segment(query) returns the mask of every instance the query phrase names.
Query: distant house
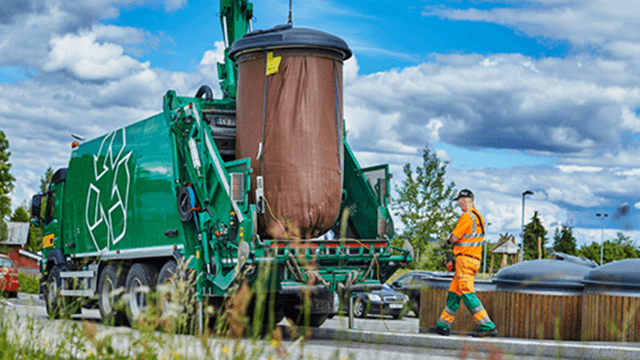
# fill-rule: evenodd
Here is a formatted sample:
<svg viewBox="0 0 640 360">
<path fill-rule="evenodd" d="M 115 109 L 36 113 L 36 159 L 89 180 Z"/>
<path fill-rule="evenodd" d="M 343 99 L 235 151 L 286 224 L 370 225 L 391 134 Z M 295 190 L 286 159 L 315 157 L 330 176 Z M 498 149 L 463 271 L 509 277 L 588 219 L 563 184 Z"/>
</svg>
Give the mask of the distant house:
<svg viewBox="0 0 640 360">
<path fill-rule="evenodd" d="M 24 249 L 29 239 L 29 223 L 7 222 L 8 232 L 8 238 L 4 241 L 0 242 L 0 251 L 9 257 L 20 272 L 31 275 L 36 275 L 39 271 L 38 261 L 40 260 L 40 256 Z"/>
<path fill-rule="evenodd" d="M 508 256 L 511 255 L 512 257 L 512 264 L 517 263 L 519 258 L 520 249 L 515 243 L 515 237 L 509 234 L 501 235 L 501 239 L 499 243 L 491 251 L 492 255 L 491 258 L 490 277 L 493 272 L 493 268 L 494 258 L 496 254 L 501 254 L 502 256 L 500 264 L 500 270 L 508 266 Z"/>
</svg>

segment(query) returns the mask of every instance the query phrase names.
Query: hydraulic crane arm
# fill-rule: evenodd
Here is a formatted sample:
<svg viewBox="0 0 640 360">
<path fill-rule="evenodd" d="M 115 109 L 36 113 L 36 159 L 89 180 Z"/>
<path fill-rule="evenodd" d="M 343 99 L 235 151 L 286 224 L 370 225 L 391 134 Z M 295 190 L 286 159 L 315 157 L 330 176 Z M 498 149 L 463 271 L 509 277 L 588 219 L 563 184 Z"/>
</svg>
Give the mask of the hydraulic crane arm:
<svg viewBox="0 0 640 360">
<path fill-rule="evenodd" d="M 235 98 L 236 94 L 237 68 L 234 62 L 228 56 L 230 46 L 248 32 L 251 31 L 251 20 L 253 16 L 253 4 L 246 0 L 220 0 L 220 16 L 225 46 L 224 57 L 224 63 L 218 63 L 218 76 L 220 80 L 220 86 L 225 98 Z"/>
</svg>

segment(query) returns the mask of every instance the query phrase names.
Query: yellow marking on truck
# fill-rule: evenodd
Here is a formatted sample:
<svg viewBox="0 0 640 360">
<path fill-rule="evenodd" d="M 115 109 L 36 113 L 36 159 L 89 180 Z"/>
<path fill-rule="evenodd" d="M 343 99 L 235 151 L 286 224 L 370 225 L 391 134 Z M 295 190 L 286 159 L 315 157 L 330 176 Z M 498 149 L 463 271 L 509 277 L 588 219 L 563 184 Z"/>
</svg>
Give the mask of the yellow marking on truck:
<svg viewBox="0 0 640 360">
<path fill-rule="evenodd" d="M 51 247 L 54 246 L 55 234 L 52 233 L 43 237 L 43 248 Z"/>
<path fill-rule="evenodd" d="M 244 233 L 242 225 L 239 229 L 239 239 L 241 242 L 244 238 Z"/>
<path fill-rule="evenodd" d="M 281 57 L 273 57 L 273 52 L 269 52 L 267 55 L 267 63 L 266 74 L 267 76 L 278 72 L 280 63 L 281 61 Z"/>
<path fill-rule="evenodd" d="M 200 251 L 196 251 L 196 258 L 199 259 L 200 259 Z"/>
</svg>

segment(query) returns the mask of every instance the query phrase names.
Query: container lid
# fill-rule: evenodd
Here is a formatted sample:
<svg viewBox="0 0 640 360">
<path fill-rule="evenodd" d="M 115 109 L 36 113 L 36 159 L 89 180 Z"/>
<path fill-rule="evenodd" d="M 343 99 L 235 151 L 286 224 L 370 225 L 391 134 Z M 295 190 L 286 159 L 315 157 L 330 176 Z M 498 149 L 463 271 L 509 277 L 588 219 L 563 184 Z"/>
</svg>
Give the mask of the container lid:
<svg viewBox="0 0 640 360">
<path fill-rule="evenodd" d="M 499 271 L 493 281 L 496 285 L 496 290 L 500 291 L 543 294 L 550 294 L 561 295 L 565 293 L 573 294 L 582 292 L 583 285 L 582 281 L 585 276 L 591 269 L 590 267 L 571 262 L 546 259 L 527 261 L 510 266 Z"/>
<path fill-rule="evenodd" d="M 552 259 L 566 261 L 575 263 L 593 268 L 597 267 L 599 265 L 595 261 L 582 257 L 575 256 L 560 252 L 553 252 L 550 256 Z"/>
<path fill-rule="evenodd" d="M 637 270 L 640 269 L 640 259 L 627 259 L 606 264 L 592 270 L 587 274 L 583 280 L 585 293 L 608 293 L 606 294 L 618 293 L 619 295 L 640 297 L 640 272 Z"/>
<path fill-rule="evenodd" d="M 244 35 L 242 38 L 236 41 L 230 46 L 229 56 L 234 62 L 239 54 L 248 50 L 262 50 L 272 48 L 298 48 L 303 47 L 328 48 L 342 54 L 342 60 L 346 60 L 352 56 L 352 52 L 344 40 L 336 36 L 321 31 L 304 28 L 294 28 L 290 25 L 280 25 L 271 29 L 254 31 Z"/>
</svg>

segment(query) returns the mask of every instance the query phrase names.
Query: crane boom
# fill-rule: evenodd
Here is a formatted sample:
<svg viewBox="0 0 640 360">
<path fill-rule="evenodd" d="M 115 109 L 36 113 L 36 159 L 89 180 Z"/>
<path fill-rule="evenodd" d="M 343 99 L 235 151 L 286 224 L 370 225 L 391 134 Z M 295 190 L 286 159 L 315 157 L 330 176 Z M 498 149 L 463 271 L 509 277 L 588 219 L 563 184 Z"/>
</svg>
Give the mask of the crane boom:
<svg viewBox="0 0 640 360">
<path fill-rule="evenodd" d="M 220 80 L 220 86 L 225 98 L 235 98 L 236 92 L 237 68 L 235 64 L 229 57 L 229 49 L 232 44 L 250 31 L 250 22 L 253 16 L 253 4 L 247 0 L 220 0 L 220 18 L 223 34 L 225 46 L 224 55 L 224 63 L 218 63 L 218 76 Z"/>
</svg>

